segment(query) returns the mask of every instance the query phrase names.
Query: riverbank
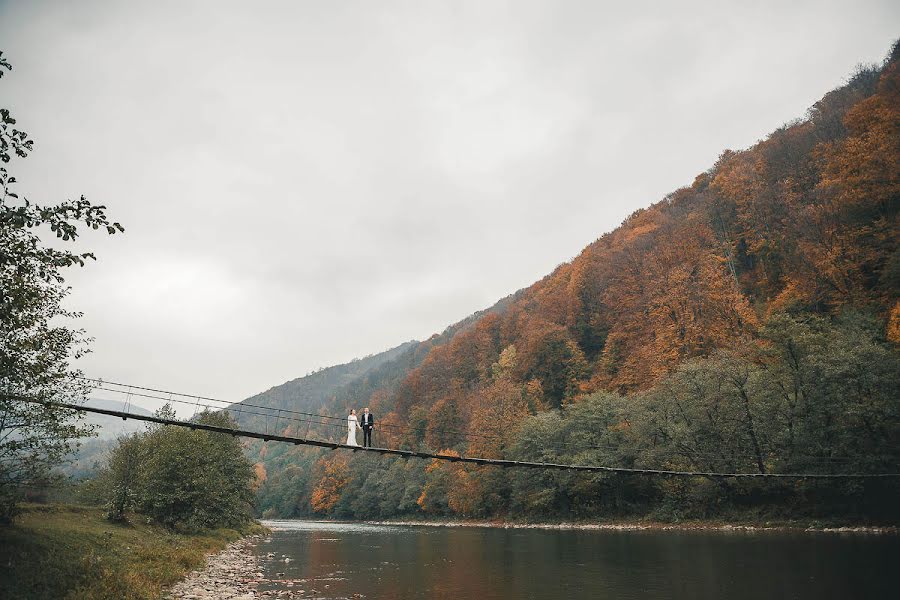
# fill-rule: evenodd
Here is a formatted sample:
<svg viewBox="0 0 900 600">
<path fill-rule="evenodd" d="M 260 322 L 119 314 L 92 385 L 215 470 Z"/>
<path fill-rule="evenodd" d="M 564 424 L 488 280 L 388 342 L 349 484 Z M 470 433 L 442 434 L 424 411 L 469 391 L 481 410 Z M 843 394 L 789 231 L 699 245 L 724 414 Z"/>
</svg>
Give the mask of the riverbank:
<svg viewBox="0 0 900 600">
<path fill-rule="evenodd" d="M 184 580 L 173 586 L 165 596 L 166 599 L 179 600 L 192 600 L 206 598 L 228 600 L 253 600 L 256 596 L 256 589 L 263 576 L 260 570 L 258 558 L 251 550 L 262 536 L 251 536 L 231 543 L 223 551 L 207 556 L 204 568 L 191 573 Z"/>
<path fill-rule="evenodd" d="M 284 572 L 269 573 L 275 577 L 266 577 L 262 560 L 268 561 L 271 572 L 271 563 L 276 562 L 286 570 L 292 559 L 282 554 L 279 558 L 275 552 L 267 552 L 264 558 L 252 549 L 263 540 L 270 541 L 269 536 L 255 535 L 229 544 L 225 550 L 207 557 L 205 568 L 191 573 L 181 582 L 172 587 L 165 596 L 165 600 L 260 600 L 264 599 L 287 600 L 306 598 L 310 594 L 319 594 L 320 590 L 311 587 L 304 591 L 303 584 L 310 583 L 305 579 L 286 578 Z M 365 597 L 358 593 L 353 597 Z M 267 588 L 260 590 L 261 583 Z M 330 587 L 326 582 L 323 587 Z"/>
<path fill-rule="evenodd" d="M 115 524 L 107 521 L 102 508 L 52 504 L 48 505 L 27 505 L 11 526 L 0 526 L 0 598 L 30 598 L 139 600 L 160 598 L 168 587 L 183 579 L 188 572 L 205 566 L 207 554 L 219 552 L 242 537 L 242 532 L 224 529 L 194 534 L 181 534 L 147 523 L 145 518 L 133 514 L 128 524 Z"/>
<path fill-rule="evenodd" d="M 736 523 L 707 521 L 686 521 L 675 523 L 644 521 L 636 521 L 597 523 L 567 522 L 553 523 L 532 523 L 507 521 L 441 520 L 374 520 L 365 522 L 373 525 L 396 526 L 457 527 L 517 529 L 578 530 L 641 531 L 645 530 L 670 531 L 712 531 L 733 532 L 792 531 L 834 533 L 900 534 L 900 526 L 831 526 L 813 522 Z"/>
</svg>

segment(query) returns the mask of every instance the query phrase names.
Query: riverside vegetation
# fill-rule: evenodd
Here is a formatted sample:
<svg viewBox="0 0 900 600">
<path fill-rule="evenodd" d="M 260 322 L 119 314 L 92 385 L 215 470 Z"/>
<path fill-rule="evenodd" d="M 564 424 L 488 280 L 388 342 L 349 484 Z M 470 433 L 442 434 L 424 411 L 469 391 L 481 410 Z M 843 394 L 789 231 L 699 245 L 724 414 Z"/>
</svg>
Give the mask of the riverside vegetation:
<svg viewBox="0 0 900 600">
<path fill-rule="evenodd" d="M 222 528 L 186 533 L 154 524 L 141 515 L 131 514 L 127 521 L 111 522 L 102 508 L 56 504 L 25 505 L 13 525 L 0 528 L 0 598 L 25 598 L 138 600 L 159 598 L 165 589 L 183 578 L 189 571 L 203 567 L 207 553 L 216 552 L 241 536 L 258 532 L 258 526 L 248 526 L 239 530 Z"/>
<path fill-rule="evenodd" d="M 162 590 L 182 578 L 188 571 L 203 566 L 206 553 L 218 551 L 241 536 L 264 531 L 252 519 L 252 469 L 236 439 L 228 435 L 159 426 L 120 439 L 98 476 L 82 484 L 72 500 L 90 504 L 86 506 L 62 505 L 27 505 L 11 524 L 0 528 L 0 597 L 43 598 L 158 598 Z M 204 413 L 195 418 L 200 422 L 219 425 L 230 423 L 226 415 Z"/>
<path fill-rule="evenodd" d="M 54 470 L 92 429 L 77 412 L 20 400 L 23 396 L 40 401 L 84 402 L 88 389 L 69 362 L 89 351 L 85 333 L 68 325 L 79 315 L 61 306 L 70 289 L 65 284 L 65 269 L 83 265 L 94 257 L 92 253 L 65 251 L 65 243 L 75 241 L 83 229 L 101 230 L 113 235 L 125 229 L 107 218 L 105 208 L 83 198 L 50 206 L 34 204 L 14 191 L 17 181 L 6 165 L 29 156 L 35 144 L 6 108 L 0 110 L 0 199 L 0 435 L 0 598 L 158 598 L 162 589 L 204 562 L 205 553 L 220 549 L 229 541 L 259 528 L 252 520 L 253 471 L 237 440 L 228 435 L 154 427 L 120 439 L 100 473 L 80 487 L 78 499 L 93 502 L 93 507 L 22 504 L 25 494 L 47 494 L 56 478 Z M 204 413 L 194 417 L 201 422 L 227 426 L 232 422 L 227 415 Z M 13 68 L 0 52 L 0 78 Z M 59 244 L 48 245 L 41 235 L 49 232 L 57 236 Z"/>
</svg>

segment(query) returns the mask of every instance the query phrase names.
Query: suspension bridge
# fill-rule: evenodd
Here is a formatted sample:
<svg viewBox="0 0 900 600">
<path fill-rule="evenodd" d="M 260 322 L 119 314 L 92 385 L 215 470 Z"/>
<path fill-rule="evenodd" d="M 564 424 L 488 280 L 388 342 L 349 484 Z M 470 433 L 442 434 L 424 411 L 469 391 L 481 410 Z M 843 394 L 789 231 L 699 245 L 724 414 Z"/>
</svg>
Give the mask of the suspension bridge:
<svg viewBox="0 0 900 600">
<path fill-rule="evenodd" d="M 372 453 L 399 457 L 404 459 L 415 458 L 497 467 L 588 472 L 630 475 L 743 479 L 877 479 L 900 478 L 900 473 L 784 473 L 693 471 L 620 467 L 615 466 L 500 459 L 380 447 L 364 447 L 309 437 L 311 425 L 346 428 L 346 418 L 281 408 L 275 408 L 249 402 L 231 403 L 221 400 L 90 378 L 80 377 L 94 389 L 125 395 L 124 410 L 119 410 L 52 400 L 41 399 L 21 394 L 2 394 L 3 398 L 55 408 L 111 416 L 126 420 L 130 419 L 168 426 L 174 426 L 240 437 L 336 450 Z M 142 414 L 131 412 L 132 396 L 194 407 L 191 417 L 184 419 L 172 418 L 158 414 Z M 266 431 L 255 431 L 200 422 L 195 418 L 200 410 L 228 412 L 239 420 L 245 416 L 264 417 Z M 307 433 L 304 437 L 277 433 L 281 421 L 307 425 Z M 487 434 L 452 431 L 468 439 L 498 437 Z M 408 429 L 398 425 L 380 424 L 382 428 Z M 276 425 L 270 433 L 268 425 L 271 417 Z"/>
</svg>

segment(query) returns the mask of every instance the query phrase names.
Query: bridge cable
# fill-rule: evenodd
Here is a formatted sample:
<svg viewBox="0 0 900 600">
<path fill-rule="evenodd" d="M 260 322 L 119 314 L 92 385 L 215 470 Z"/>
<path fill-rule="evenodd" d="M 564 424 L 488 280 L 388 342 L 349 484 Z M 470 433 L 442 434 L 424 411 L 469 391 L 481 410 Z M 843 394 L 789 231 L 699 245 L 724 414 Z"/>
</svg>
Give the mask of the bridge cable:
<svg viewBox="0 0 900 600">
<path fill-rule="evenodd" d="M 16 394 L 2 394 L 0 397 L 69 410 L 94 413 L 167 425 L 251 438 L 324 448 L 350 450 L 356 452 L 369 452 L 406 458 L 419 458 L 491 466 L 624 474 L 631 475 L 653 475 L 675 477 L 735 478 L 760 479 L 842 479 L 846 480 L 865 479 L 887 479 L 900 478 L 900 473 L 840 473 L 820 474 L 798 473 L 729 473 L 684 471 L 566 464 L 459 456 L 436 453 L 384 448 L 370 448 L 310 439 L 240 430 L 197 422 L 180 421 L 156 416 L 138 415 L 115 410 L 97 408 L 62 402 L 49 401 Z"/>
</svg>

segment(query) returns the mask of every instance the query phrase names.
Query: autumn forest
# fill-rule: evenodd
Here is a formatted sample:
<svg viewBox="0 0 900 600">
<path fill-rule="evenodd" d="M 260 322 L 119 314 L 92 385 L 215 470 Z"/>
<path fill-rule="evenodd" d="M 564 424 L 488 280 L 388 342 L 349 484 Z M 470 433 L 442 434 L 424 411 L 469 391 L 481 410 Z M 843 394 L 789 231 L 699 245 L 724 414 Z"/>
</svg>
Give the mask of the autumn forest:
<svg viewBox="0 0 900 600">
<path fill-rule="evenodd" d="M 724 472 L 791 473 L 900 472 L 900 253 L 897 248 L 900 198 L 900 46 L 882 64 L 861 68 L 842 86 L 824 95 L 802 119 L 786 124 L 749 149 L 723 152 L 715 165 L 657 203 L 635 213 L 543 279 L 427 340 L 314 373 L 251 398 L 246 402 L 339 416 L 368 405 L 376 416 L 375 445 L 460 455 L 614 466 Z M 257 467 L 259 512 L 265 516 L 523 518 L 579 518 L 642 516 L 670 519 L 742 515 L 785 517 L 840 517 L 897 523 L 900 489 L 896 481 L 739 481 L 711 478 L 669 479 L 619 475 L 524 471 L 333 452 L 252 441 L 244 448 Z M 343 425 L 282 423 L 279 433 L 341 438 Z M 264 425 L 236 408 L 231 413 L 243 425 L 256 428 Z"/>
</svg>

